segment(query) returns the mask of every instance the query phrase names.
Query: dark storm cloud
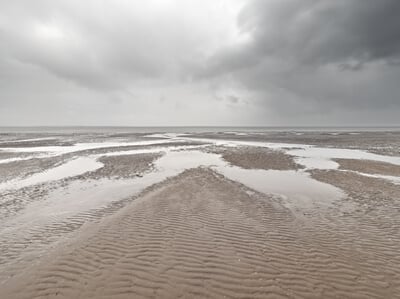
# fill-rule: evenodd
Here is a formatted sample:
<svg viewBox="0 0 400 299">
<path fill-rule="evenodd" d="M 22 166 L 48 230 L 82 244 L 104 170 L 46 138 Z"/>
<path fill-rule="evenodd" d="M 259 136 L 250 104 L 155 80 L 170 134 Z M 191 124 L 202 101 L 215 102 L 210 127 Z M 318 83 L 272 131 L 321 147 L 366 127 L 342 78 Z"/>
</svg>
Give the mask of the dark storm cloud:
<svg viewBox="0 0 400 299">
<path fill-rule="evenodd" d="M 327 1 L 305 0 L 256 0 L 248 3 L 242 11 L 238 19 L 239 28 L 247 38 L 244 42 L 215 53 L 199 72 L 199 77 L 208 78 L 221 78 L 232 77 L 249 89 L 255 92 L 265 110 L 274 111 L 292 120 L 301 118 L 299 114 L 312 121 L 315 114 L 325 114 L 328 109 L 332 115 L 328 121 L 333 123 L 342 121 L 341 115 L 346 115 L 351 110 L 373 116 L 375 110 L 396 109 L 400 112 L 399 86 L 400 78 L 399 60 L 400 56 L 400 0 L 343 0 Z M 362 122 L 369 121 L 355 113 L 353 120 Z M 399 122 L 393 118 L 382 121 Z M 351 122 L 349 118 L 342 119 Z"/>
</svg>

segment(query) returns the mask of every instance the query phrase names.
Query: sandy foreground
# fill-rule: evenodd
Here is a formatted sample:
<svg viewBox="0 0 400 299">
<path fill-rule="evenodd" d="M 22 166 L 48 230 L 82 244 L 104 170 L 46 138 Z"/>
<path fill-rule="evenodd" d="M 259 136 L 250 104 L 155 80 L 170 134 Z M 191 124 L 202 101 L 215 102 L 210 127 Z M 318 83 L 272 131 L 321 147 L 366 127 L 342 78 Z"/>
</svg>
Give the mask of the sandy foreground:
<svg viewBox="0 0 400 299">
<path fill-rule="evenodd" d="M 0 186 L 1 229 L 0 234 L 0 298 L 395 298 L 400 297 L 400 186 L 395 182 L 400 167 L 381 156 L 371 156 L 382 161 L 357 159 L 343 158 L 343 152 L 332 158 L 330 163 L 338 163 L 336 168 L 309 169 L 310 161 L 299 159 L 284 146 L 278 149 L 244 145 L 234 147 L 216 144 L 201 144 L 200 137 L 197 143 L 182 140 L 171 145 L 183 147 L 161 150 L 140 146 L 140 152 L 130 153 L 132 145 L 121 153 L 97 149 L 79 155 L 84 158 L 93 157 L 103 166 L 81 174 L 33 184 L 26 180 L 39 173 L 41 165 L 48 171 L 71 157 L 62 155 L 45 158 L 5 163 L 3 180 L 7 182 L 11 176 L 16 182 Z M 289 183 L 299 179 L 299 185 Z M 17 184 L 27 184 L 20 189 Z M 187 146 L 200 146 L 194 149 Z"/>
</svg>

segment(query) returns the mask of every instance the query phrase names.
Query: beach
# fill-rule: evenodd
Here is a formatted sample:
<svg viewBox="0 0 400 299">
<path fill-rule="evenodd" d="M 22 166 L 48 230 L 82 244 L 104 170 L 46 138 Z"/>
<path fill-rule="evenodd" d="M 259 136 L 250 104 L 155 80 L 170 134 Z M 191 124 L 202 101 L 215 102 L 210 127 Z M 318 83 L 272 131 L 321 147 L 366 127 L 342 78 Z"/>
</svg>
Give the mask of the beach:
<svg viewBox="0 0 400 299">
<path fill-rule="evenodd" d="M 400 132 L 358 130 L 280 131 L 244 130 L 188 131 L 165 131 L 147 132 L 58 132 L 54 131 L 0 133 L 0 298 L 395 298 L 400 296 Z"/>
</svg>

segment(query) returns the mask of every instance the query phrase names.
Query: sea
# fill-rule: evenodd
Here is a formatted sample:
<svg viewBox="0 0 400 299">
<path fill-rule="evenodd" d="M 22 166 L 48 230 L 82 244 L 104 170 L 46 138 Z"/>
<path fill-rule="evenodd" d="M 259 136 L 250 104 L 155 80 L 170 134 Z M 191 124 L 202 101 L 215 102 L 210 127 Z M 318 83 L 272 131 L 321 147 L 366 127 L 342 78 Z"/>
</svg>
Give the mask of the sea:
<svg viewBox="0 0 400 299">
<path fill-rule="evenodd" d="M 166 133 L 205 133 L 210 132 L 214 133 L 219 132 L 300 132 L 400 132 L 400 125 L 396 126 L 161 126 L 89 126 L 21 126 L 19 127 L 15 126 L 11 127 L 3 126 L 0 127 L 0 133 L 72 133 L 94 133 L 98 132 L 107 133 Z"/>
</svg>

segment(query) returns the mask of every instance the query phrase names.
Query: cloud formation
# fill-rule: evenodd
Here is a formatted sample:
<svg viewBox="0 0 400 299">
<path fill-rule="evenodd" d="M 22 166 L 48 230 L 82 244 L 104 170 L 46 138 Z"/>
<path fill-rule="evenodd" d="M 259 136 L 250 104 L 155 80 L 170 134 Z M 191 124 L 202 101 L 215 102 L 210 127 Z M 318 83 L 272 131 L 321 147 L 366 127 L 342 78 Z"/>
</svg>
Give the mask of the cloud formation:
<svg viewBox="0 0 400 299">
<path fill-rule="evenodd" d="M 46 0 L 30 1 L 24 0 L 0 1 L 0 125 L 256 125 L 398 124 L 400 84 L 400 2 L 396 0 L 343 0 L 327 1 L 305 0 L 167 0 L 132 1 L 124 0 L 108 1 Z"/>
<path fill-rule="evenodd" d="M 364 63 L 376 60 L 398 61 L 400 52 L 400 19 L 398 15 L 400 8 L 400 2 L 395 0 L 384 0 L 380 1 L 368 0 L 347 0 L 325 1 L 305 0 L 279 1 L 275 0 L 269 1 L 256 0 L 247 6 L 240 16 L 240 24 L 247 30 L 251 31 L 255 41 L 254 45 L 256 53 L 283 56 L 287 59 L 299 61 L 305 63 L 323 64 L 336 63 L 342 64 L 351 63 Z"/>
</svg>

